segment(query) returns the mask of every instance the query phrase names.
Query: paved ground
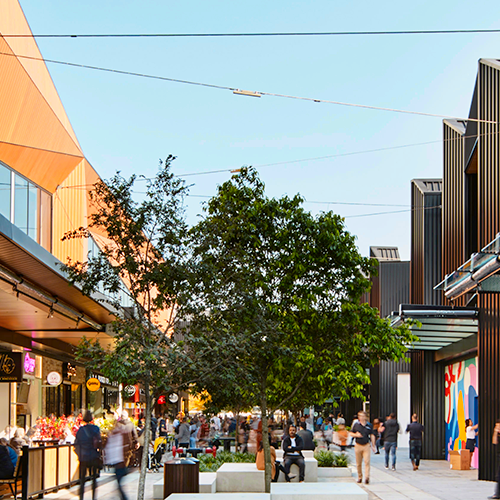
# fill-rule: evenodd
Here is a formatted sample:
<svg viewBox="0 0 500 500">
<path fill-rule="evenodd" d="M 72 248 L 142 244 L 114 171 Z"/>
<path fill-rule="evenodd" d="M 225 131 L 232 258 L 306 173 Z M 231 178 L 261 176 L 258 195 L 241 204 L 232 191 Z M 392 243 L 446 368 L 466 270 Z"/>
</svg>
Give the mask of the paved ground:
<svg viewBox="0 0 500 500">
<path fill-rule="evenodd" d="M 410 462 L 407 449 L 400 449 L 398 453 L 397 471 L 385 470 L 383 455 L 372 455 L 372 468 L 370 485 L 361 485 L 369 494 L 369 500 L 474 500 L 485 499 L 494 492 L 494 482 L 477 481 L 477 471 L 451 471 L 448 463 L 444 461 L 422 461 L 419 471 L 413 471 Z M 103 473 L 99 481 L 97 500 L 118 500 L 119 496 L 113 474 Z M 124 478 L 126 494 L 129 500 L 133 500 L 137 497 L 138 477 L 138 472 L 134 471 Z M 72 500 L 78 498 L 78 487 L 44 496 L 52 500 Z M 148 473 L 145 492 L 145 499 L 151 500 L 153 495 L 153 484 L 162 477 L 162 473 Z M 85 495 L 85 500 L 92 500 L 91 491 L 88 484 Z M 342 479 L 342 481 L 355 482 L 356 478 L 354 474 L 352 479 Z M 350 454 L 354 460 L 352 450 Z"/>
</svg>

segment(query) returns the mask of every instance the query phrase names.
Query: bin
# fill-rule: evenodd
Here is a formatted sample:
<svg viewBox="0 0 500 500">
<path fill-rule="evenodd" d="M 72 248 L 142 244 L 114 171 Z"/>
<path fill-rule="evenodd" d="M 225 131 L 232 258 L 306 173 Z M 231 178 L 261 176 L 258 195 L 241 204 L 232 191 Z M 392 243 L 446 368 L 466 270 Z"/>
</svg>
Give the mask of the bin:
<svg viewBox="0 0 500 500">
<path fill-rule="evenodd" d="M 173 493 L 199 493 L 199 460 L 191 457 L 192 458 L 180 458 L 166 462 L 164 468 L 164 493 L 163 498 L 166 498 Z"/>
</svg>

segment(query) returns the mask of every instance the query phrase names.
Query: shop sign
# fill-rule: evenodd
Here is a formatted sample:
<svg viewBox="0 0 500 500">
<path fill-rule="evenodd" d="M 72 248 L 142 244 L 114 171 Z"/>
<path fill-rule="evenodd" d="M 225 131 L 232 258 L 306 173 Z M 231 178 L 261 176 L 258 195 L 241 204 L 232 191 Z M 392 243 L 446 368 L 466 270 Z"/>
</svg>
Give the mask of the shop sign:
<svg viewBox="0 0 500 500">
<path fill-rule="evenodd" d="M 60 373 L 56 372 L 50 372 L 47 376 L 47 383 L 52 386 L 57 386 L 61 384 L 62 380 L 62 376 Z"/>
<path fill-rule="evenodd" d="M 177 402 L 179 398 L 177 394 L 173 393 L 171 395 L 170 393 L 169 399 L 171 403 L 175 403 Z"/>
<path fill-rule="evenodd" d="M 109 378 L 99 374 L 92 374 L 91 372 L 90 376 L 91 378 L 95 378 L 101 383 L 99 384 L 117 387 L 119 386 L 118 382 L 111 382 Z"/>
<path fill-rule="evenodd" d="M 101 385 L 100 381 L 96 378 L 91 378 L 87 380 L 86 385 L 89 391 L 94 392 L 98 391 L 100 389 Z"/>
<path fill-rule="evenodd" d="M 166 403 L 166 397 L 163 395 L 158 398 L 158 404 L 160 404 L 161 405 Z"/>
<path fill-rule="evenodd" d="M 125 394 L 129 397 L 131 397 L 135 395 L 136 391 L 136 387 L 133 385 L 127 385 L 124 389 Z"/>
<path fill-rule="evenodd" d="M 23 377 L 22 362 L 22 353 L 18 352 L 0 352 L 0 382 L 21 382 Z"/>
<path fill-rule="evenodd" d="M 31 357 L 29 353 L 27 351 L 24 356 L 24 360 L 23 364 L 24 368 L 24 373 L 28 375 L 34 375 L 35 371 L 36 363 L 36 359 Z"/>
</svg>

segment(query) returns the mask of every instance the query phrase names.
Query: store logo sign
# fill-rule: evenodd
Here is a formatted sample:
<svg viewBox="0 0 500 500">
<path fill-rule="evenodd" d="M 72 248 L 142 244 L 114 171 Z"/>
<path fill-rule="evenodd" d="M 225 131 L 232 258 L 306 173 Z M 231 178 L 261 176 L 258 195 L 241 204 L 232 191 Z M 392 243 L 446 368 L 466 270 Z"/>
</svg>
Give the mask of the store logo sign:
<svg viewBox="0 0 500 500">
<path fill-rule="evenodd" d="M 21 382 L 23 374 L 22 371 L 22 353 L 18 352 L 0 352 L 0 382 Z"/>
<path fill-rule="evenodd" d="M 136 391 L 136 387 L 132 385 L 127 385 L 124 389 L 125 394 L 129 397 L 131 397 L 135 395 Z"/>
<path fill-rule="evenodd" d="M 99 390 L 101 385 L 100 381 L 96 378 L 91 378 L 87 380 L 86 385 L 89 391 L 94 392 L 98 391 Z"/>
<path fill-rule="evenodd" d="M 47 383 L 52 386 L 56 386 L 60 385 L 62 381 L 62 377 L 60 373 L 56 372 L 50 372 L 47 376 Z"/>
<path fill-rule="evenodd" d="M 25 353 L 24 362 L 24 371 L 25 373 L 30 375 L 34 375 L 35 372 L 36 360 L 29 355 L 29 353 Z"/>
</svg>

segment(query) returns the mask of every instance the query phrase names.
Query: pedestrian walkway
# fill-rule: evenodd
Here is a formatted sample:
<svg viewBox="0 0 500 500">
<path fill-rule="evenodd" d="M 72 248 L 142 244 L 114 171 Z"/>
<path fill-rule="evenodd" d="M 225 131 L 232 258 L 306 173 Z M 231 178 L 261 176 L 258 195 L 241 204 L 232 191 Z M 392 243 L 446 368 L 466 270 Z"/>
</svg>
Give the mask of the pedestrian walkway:
<svg viewBox="0 0 500 500">
<path fill-rule="evenodd" d="M 408 449 L 399 449 L 396 471 L 386 470 L 384 466 L 384 455 L 372 455 L 370 484 L 361 486 L 369 493 L 369 500 L 477 500 L 484 499 L 493 494 L 495 483 L 477 480 L 477 470 L 456 471 L 449 469 L 449 463 L 445 461 L 422 461 L 418 471 L 413 471 L 408 455 Z M 113 473 L 103 472 L 99 481 L 97 500 L 116 500 L 119 496 Z M 124 489 L 128 500 L 136 500 L 139 476 L 138 471 L 133 471 L 124 478 Z M 78 498 L 79 490 L 77 485 L 69 490 L 62 490 L 56 493 L 45 495 L 46 500 L 74 500 Z M 163 477 L 163 473 L 147 473 L 144 499 L 149 500 L 153 499 L 153 484 Z M 90 484 L 86 485 L 85 500 L 92 500 Z M 356 482 L 355 472 L 352 478 L 342 478 L 342 482 Z M 323 479 L 322 482 L 332 482 L 332 488 L 338 480 Z M 354 453 L 350 449 L 349 454 L 354 465 Z"/>
</svg>

